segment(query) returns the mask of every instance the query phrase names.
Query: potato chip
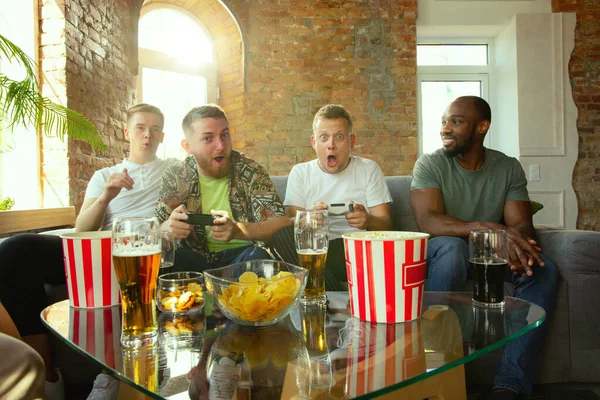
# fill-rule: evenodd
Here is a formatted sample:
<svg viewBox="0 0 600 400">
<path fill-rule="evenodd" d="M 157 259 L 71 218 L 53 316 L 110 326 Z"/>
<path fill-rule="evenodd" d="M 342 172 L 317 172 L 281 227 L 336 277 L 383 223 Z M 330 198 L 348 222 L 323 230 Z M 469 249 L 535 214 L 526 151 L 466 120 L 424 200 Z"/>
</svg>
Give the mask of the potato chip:
<svg viewBox="0 0 600 400">
<path fill-rule="evenodd" d="M 217 298 L 220 304 L 237 318 L 250 322 L 267 321 L 274 319 L 286 308 L 294 301 L 300 289 L 301 285 L 300 281 L 291 273 L 286 271 L 282 271 L 268 279 L 263 277 L 258 277 L 254 272 L 248 271 L 242 274 L 239 278 L 239 284 L 232 284 L 228 287 L 223 289 L 221 295 Z"/>
<path fill-rule="evenodd" d="M 258 277 L 255 273 L 250 271 L 246 271 L 238 279 L 240 283 L 257 283 L 258 281 Z"/>
</svg>

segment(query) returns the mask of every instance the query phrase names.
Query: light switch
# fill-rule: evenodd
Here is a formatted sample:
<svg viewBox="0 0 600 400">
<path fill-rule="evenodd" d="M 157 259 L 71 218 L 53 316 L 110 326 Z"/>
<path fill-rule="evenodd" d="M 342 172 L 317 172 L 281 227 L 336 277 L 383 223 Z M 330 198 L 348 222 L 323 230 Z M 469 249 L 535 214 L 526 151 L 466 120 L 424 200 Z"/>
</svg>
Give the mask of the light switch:
<svg viewBox="0 0 600 400">
<path fill-rule="evenodd" d="M 540 166 L 537 164 L 531 164 L 530 167 L 530 181 L 536 181 L 534 182 L 540 181 Z"/>
</svg>

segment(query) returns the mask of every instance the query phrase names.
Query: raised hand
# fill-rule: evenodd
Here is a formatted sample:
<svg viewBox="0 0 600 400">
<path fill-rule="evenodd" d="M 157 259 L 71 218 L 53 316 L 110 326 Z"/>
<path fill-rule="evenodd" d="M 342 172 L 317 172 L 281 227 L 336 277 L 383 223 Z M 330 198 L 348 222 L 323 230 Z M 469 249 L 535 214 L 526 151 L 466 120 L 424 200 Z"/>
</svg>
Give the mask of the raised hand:
<svg viewBox="0 0 600 400">
<path fill-rule="evenodd" d="M 124 170 L 120 173 L 113 174 L 109 176 L 104 186 L 104 191 L 102 195 L 105 201 L 109 202 L 117 196 L 124 187 L 128 190 L 133 189 L 134 182 L 132 178 L 128 175 L 127 169 L 122 169 Z"/>
</svg>

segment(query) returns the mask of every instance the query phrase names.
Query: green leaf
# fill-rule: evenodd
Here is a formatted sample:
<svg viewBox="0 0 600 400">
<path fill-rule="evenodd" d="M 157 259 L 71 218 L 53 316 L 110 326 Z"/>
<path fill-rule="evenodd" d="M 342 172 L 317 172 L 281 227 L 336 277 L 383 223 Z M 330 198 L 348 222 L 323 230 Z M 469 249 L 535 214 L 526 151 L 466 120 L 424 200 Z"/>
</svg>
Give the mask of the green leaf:
<svg viewBox="0 0 600 400">
<path fill-rule="evenodd" d="M 0 73 L 0 120 L 5 128 L 0 131 L 0 153 L 11 147 L 10 142 L 6 136 L 8 131 L 19 125 L 24 126 L 33 126 L 36 130 L 40 130 L 47 136 L 55 135 L 64 141 L 66 136 L 72 139 L 82 140 L 89 143 L 98 150 L 105 151 L 107 148 L 93 123 L 81 114 L 60 105 L 41 95 L 35 76 L 35 63 L 17 46 L 0 34 L 0 56 L 10 61 L 14 61 L 25 67 L 27 75 L 22 81 L 15 81 Z"/>
</svg>

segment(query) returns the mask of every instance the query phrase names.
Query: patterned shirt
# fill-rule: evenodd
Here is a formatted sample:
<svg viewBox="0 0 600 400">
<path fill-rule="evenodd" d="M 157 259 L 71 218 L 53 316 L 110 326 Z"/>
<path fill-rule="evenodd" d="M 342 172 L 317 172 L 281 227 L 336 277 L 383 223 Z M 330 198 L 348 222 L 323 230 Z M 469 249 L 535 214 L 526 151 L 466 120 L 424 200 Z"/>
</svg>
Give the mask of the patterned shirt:
<svg viewBox="0 0 600 400">
<path fill-rule="evenodd" d="M 232 150 L 231 157 L 232 168 L 229 175 L 228 194 L 233 219 L 238 222 L 247 222 L 254 223 L 285 215 L 284 209 L 275 188 L 266 171 L 260 164 L 238 152 Z M 172 211 L 183 203 L 190 212 L 201 213 L 202 203 L 197 166 L 194 156 L 189 156 L 179 164 L 169 167 L 164 173 L 157 206 L 155 213 L 161 224 L 168 219 Z M 218 253 L 209 252 L 207 246 L 205 226 L 195 225 L 189 236 L 185 239 L 178 241 L 179 247 L 190 249 L 199 253 L 210 263 L 218 262 L 222 256 Z M 265 243 L 253 241 L 252 244 L 265 247 Z"/>
</svg>

